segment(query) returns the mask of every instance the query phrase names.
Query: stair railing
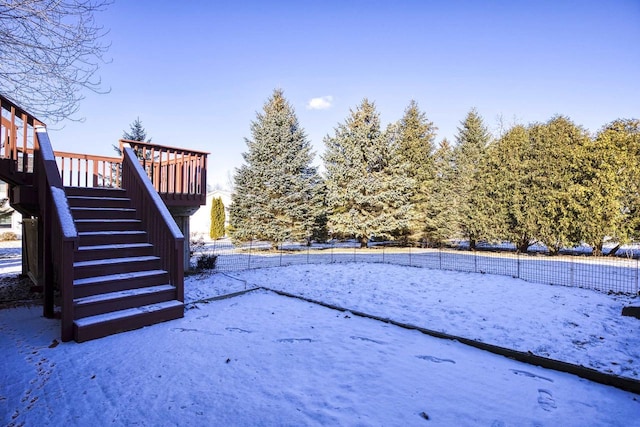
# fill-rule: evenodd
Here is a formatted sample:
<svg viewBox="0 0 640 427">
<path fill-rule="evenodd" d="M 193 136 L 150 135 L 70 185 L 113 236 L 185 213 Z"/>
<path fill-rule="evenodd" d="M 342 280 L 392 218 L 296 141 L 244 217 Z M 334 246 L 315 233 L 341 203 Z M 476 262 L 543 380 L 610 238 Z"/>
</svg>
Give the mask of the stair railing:
<svg viewBox="0 0 640 427">
<path fill-rule="evenodd" d="M 44 317 L 54 317 L 54 290 L 56 283 L 60 291 L 61 301 L 61 341 L 69 341 L 73 339 L 73 276 L 74 252 L 79 244 L 79 238 L 64 189 L 54 153 L 45 127 L 38 127 L 35 132 L 34 145 L 34 172 L 38 193 L 40 214 L 38 224 L 38 246 L 40 274 L 44 290 Z"/>
<path fill-rule="evenodd" d="M 173 219 L 168 209 L 153 185 L 140 162 L 134 149 L 125 142 L 120 145 L 123 153 L 122 174 L 122 185 L 131 201 L 144 228 L 148 234 L 150 242 L 153 246 L 157 256 L 161 258 L 162 268 L 169 272 L 171 284 L 176 288 L 178 301 L 184 302 L 184 236 Z"/>
</svg>

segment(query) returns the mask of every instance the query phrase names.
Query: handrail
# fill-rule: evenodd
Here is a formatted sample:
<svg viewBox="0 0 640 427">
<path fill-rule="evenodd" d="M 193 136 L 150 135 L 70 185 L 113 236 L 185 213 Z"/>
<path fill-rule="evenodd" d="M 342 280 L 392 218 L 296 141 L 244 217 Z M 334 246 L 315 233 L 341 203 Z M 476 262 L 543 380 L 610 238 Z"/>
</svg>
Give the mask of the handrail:
<svg viewBox="0 0 640 427">
<path fill-rule="evenodd" d="M 35 131 L 34 162 L 34 172 L 37 182 L 40 218 L 39 225 L 39 251 L 42 255 L 41 274 L 44 290 L 44 309 L 46 317 L 53 317 L 53 290 L 56 281 L 61 292 L 62 301 L 61 308 L 61 340 L 66 341 L 73 339 L 73 274 L 74 252 L 79 243 L 79 236 L 70 209 L 56 161 L 55 155 L 45 128 L 39 127 Z"/>
<path fill-rule="evenodd" d="M 158 193 L 153 186 L 130 144 L 125 143 L 121 145 L 123 152 L 122 177 L 122 184 L 145 229 L 148 233 L 149 239 L 154 248 L 156 255 L 160 257 L 162 268 L 169 272 L 170 282 L 176 289 L 178 301 L 184 302 L 184 237 Z"/>
</svg>

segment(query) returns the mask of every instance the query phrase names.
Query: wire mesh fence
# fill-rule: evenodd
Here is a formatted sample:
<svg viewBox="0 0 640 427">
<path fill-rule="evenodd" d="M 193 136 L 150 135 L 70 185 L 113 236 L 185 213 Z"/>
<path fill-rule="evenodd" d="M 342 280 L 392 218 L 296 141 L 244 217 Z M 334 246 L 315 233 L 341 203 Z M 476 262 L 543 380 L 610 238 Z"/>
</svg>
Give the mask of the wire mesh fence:
<svg viewBox="0 0 640 427">
<path fill-rule="evenodd" d="M 338 242 L 308 246 L 296 244 L 283 244 L 277 249 L 272 249 L 270 244 L 262 242 L 250 242 L 241 246 L 234 246 L 227 239 L 208 243 L 201 247 L 195 257 L 203 254 L 216 256 L 215 271 L 227 272 L 258 268 L 307 264 L 326 264 L 359 262 L 382 263 L 464 272 L 502 275 L 537 283 L 585 288 L 605 292 L 639 294 L 639 259 L 629 258 L 597 257 L 581 255 L 570 255 L 522 254 L 500 251 L 471 251 L 467 250 L 380 246 L 361 248 L 357 242 Z"/>
</svg>

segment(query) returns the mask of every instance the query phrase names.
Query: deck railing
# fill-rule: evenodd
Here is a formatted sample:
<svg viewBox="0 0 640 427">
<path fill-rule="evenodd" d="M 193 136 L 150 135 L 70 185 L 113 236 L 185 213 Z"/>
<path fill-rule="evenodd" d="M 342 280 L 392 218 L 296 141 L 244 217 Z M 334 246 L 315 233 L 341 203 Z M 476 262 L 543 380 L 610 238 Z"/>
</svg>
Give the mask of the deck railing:
<svg viewBox="0 0 640 427">
<path fill-rule="evenodd" d="M 206 161 L 208 153 L 204 152 L 129 140 L 120 140 L 121 150 L 124 144 L 128 144 L 141 162 L 143 169 L 149 177 L 155 189 L 170 206 L 206 204 Z"/>
<path fill-rule="evenodd" d="M 172 206 L 187 206 L 202 205 L 206 203 L 206 161 L 208 153 L 134 141 L 121 140 L 119 145 L 127 144 L 131 147 L 156 190 L 167 205 Z M 54 152 L 63 185 L 81 187 L 101 187 L 122 188 L 122 158 L 56 151 Z M 26 159 L 33 157 L 33 148 L 21 146 L 14 151 L 18 159 Z M 27 167 L 33 161 L 26 161 L 24 170 L 29 172 L 33 169 Z"/>
<path fill-rule="evenodd" d="M 1 95 L 0 96 L 0 158 L 9 159 L 15 162 L 13 172 L 33 172 L 33 162 L 27 153 L 33 153 L 34 142 L 36 137 L 35 131 L 36 127 L 45 126 L 42 122 L 28 113 L 23 109 L 12 101 Z"/>
<path fill-rule="evenodd" d="M 147 143 L 139 141 L 120 140 L 120 145 L 127 143 L 133 149 L 155 188 L 168 206 L 197 206 L 206 204 L 206 163 L 208 153 L 199 151 Z M 36 135 L 36 127 L 45 125 L 41 121 L 31 115 L 12 101 L 0 94 L 0 158 L 12 160 L 13 172 L 33 173 L 33 158 Z M 111 187 L 118 188 L 122 186 L 122 158 L 56 151 L 54 153 L 64 186 L 95 187 Z"/>
<path fill-rule="evenodd" d="M 184 254 L 184 238 L 158 193 L 151 185 L 133 149 L 127 143 L 123 146 L 122 183 L 147 233 L 157 255 L 161 258 L 162 268 L 169 272 L 171 284 L 176 287 L 178 293 L 177 298 L 180 302 L 184 300 L 183 278 L 184 274 L 183 258 Z"/>
</svg>

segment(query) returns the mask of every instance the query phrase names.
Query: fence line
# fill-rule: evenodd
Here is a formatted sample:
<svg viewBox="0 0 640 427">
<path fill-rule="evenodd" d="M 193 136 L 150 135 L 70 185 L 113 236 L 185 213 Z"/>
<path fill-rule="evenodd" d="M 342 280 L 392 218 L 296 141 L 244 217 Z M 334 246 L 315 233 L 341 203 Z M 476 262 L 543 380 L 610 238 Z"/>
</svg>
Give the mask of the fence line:
<svg viewBox="0 0 640 427">
<path fill-rule="evenodd" d="M 253 241 L 237 248 L 227 240 L 210 242 L 198 251 L 204 254 L 217 256 L 215 270 L 223 272 L 269 267 L 308 264 L 324 264 L 358 262 L 382 263 L 463 272 L 502 275 L 521 279 L 529 282 L 583 288 L 606 292 L 633 294 L 639 294 L 639 259 L 615 258 L 572 255 L 563 255 L 551 256 L 540 254 L 521 254 L 506 252 L 474 251 L 464 250 L 377 246 L 362 249 L 354 242 L 314 245 L 309 247 L 295 244 L 283 245 L 279 250 L 272 250 L 268 243 Z"/>
</svg>

